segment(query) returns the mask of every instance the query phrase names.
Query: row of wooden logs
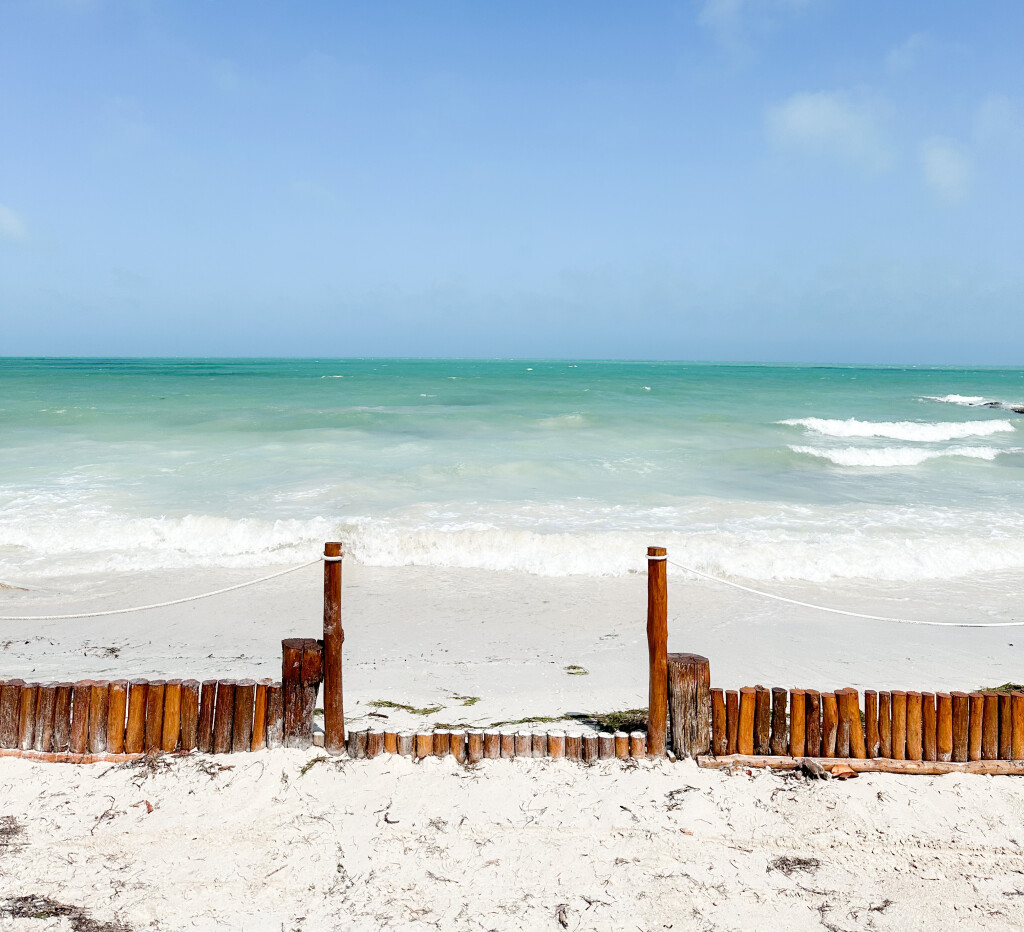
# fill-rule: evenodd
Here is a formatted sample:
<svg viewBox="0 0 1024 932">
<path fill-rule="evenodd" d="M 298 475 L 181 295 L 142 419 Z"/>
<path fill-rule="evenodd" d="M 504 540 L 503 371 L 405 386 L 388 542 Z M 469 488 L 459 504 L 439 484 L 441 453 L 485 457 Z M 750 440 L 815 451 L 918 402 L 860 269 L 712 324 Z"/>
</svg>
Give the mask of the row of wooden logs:
<svg viewBox="0 0 1024 932">
<path fill-rule="evenodd" d="M 934 693 L 896 690 L 889 692 L 865 691 L 862 709 L 858 692 L 851 688 L 828 692 L 755 686 L 733 691 L 711 689 L 711 752 L 716 755 L 763 755 L 836 758 L 875 758 L 916 761 L 960 762 L 986 760 L 1024 760 L 1024 692 L 970 692 Z"/>
<path fill-rule="evenodd" d="M 645 732 L 604 732 L 570 736 L 561 732 L 538 733 L 495 731 L 452 731 L 394 732 L 370 730 L 348 732 L 346 751 L 352 759 L 371 758 L 383 753 L 419 758 L 452 756 L 461 763 L 475 763 L 484 759 L 513 758 L 561 758 L 586 761 L 614 759 L 645 758 L 647 749 Z"/>
<path fill-rule="evenodd" d="M 29 683 L 16 679 L 0 683 L 0 749 L 79 754 L 130 754 L 197 750 L 215 753 L 249 751 L 279 747 L 286 743 L 308 747 L 310 743 L 286 742 L 283 690 L 281 684 L 267 680 L 177 680 L 83 680 L 73 683 Z"/>
</svg>

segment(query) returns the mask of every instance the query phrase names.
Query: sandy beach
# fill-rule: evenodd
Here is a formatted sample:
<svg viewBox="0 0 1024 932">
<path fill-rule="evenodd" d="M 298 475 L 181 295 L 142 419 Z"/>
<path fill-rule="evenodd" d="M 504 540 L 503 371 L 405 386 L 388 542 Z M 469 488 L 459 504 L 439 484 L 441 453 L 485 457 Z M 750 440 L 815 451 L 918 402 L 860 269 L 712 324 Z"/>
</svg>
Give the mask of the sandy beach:
<svg viewBox="0 0 1024 932">
<path fill-rule="evenodd" d="M 867 776 L 823 783 L 783 774 L 701 771 L 693 763 L 494 761 L 463 768 L 450 759 L 329 760 L 317 749 L 215 757 L 199 755 L 120 765 L 48 765 L 1 759 L 0 920 L 9 929 L 316 929 L 321 928 L 556 929 L 815 929 L 1018 928 L 1024 919 L 1020 825 L 1024 812 L 1024 785 L 1014 778 Z M 401 728 L 429 723 L 479 725 L 637 708 L 646 702 L 645 578 L 533 577 L 464 569 L 346 567 L 344 589 L 346 700 L 350 724 Z M 1018 671 L 1006 629 L 943 629 L 897 626 L 882 638 L 876 622 L 852 624 L 675 577 L 670 583 L 670 647 L 709 655 L 715 684 L 968 688 L 1007 681 Z M 317 635 L 321 620 L 320 569 L 315 566 L 239 592 L 146 613 L 69 621 L 3 623 L 1 640 L 6 674 L 38 679 L 146 675 L 276 675 L 281 636 Z M 103 609 L 182 596 L 258 576 L 258 571 L 206 571 L 53 580 L 28 592 L 4 591 L 4 614 Z M 917 616 L 950 617 L 939 592 L 916 591 L 912 607 Z M 868 607 L 886 613 L 908 602 L 892 590 Z M 1015 597 L 1003 580 L 1001 611 Z M 373 702 L 420 707 L 418 715 Z M 840 604 L 853 604 L 854 592 L 838 592 Z"/>
</svg>

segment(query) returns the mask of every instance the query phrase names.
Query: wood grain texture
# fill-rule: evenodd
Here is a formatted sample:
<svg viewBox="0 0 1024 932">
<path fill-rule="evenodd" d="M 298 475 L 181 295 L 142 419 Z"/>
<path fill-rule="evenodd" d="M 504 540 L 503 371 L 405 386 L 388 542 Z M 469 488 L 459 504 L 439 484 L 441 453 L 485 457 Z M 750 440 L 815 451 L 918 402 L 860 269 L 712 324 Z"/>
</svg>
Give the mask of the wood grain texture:
<svg viewBox="0 0 1024 932">
<path fill-rule="evenodd" d="M 667 748 L 668 708 L 667 603 L 666 549 L 659 547 L 648 547 L 648 593 L 647 636 L 649 656 L 648 746 L 652 756 L 660 757 L 665 755 Z"/>
</svg>

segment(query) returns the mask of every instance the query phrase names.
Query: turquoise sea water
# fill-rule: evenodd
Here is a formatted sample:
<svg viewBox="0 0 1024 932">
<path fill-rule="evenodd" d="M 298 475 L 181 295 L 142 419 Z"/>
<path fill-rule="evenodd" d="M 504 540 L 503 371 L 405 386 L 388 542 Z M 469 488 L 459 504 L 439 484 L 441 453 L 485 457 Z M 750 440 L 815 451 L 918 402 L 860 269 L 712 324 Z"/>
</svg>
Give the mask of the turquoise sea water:
<svg viewBox="0 0 1024 932">
<path fill-rule="evenodd" d="M 520 570 L 553 575 L 623 573 L 640 568 L 647 544 L 665 544 L 679 560 L 709 571 L 753 579 L 937 579 L 1024 568 L 1024 415 L 985 402 L 1024 405 L 1024 369 L 873 368 L 565 361 L 353 360 L 3 360 L 0 370 L 0 580 L 29 579 L 52 571 L 54 554 L 63 554 L 62 572 L 106 572 L 151 567 L 286 564 L 315 556 L 323 539 L 341 538 L 354 558 L 374 565 L 425 564 Z"/>
</svg>

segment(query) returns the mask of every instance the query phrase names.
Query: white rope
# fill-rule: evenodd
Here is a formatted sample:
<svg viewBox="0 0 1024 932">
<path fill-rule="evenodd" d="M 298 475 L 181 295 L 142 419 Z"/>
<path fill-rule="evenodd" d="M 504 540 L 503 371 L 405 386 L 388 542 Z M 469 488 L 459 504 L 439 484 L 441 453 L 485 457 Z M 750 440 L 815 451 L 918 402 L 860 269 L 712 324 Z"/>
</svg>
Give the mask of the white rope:
<svg viewBox="0 0 1024 932">
<path fill-rule="evenodd" d="M 1024 621 L 979 623 L 963 622 L 943 622 L 918 620 L 872 615 L 813 604 L 763 591 L 702 572 L 694 568 L 669 560 L 669 564 L 706 579 L 743 591 L 781 602 L 830 613 L 869 620 L 906 624 L 944 627 L 983 628 L 1024 626 Z"/>
<path fill-rule="evenodd" d="M 0 621 L 65 620 L 103 617 L 130 613 L 171 606 L 196 601 L 259 584 L 297 571 L 321 562 L 338 562 L 343 558 L 322 556 L 321 558 L 253 580 L 198 595 L 162 602 L 128 608 L 96 612 L 53 615 L 19 616 L 0 616 Z"/>
</svg>

